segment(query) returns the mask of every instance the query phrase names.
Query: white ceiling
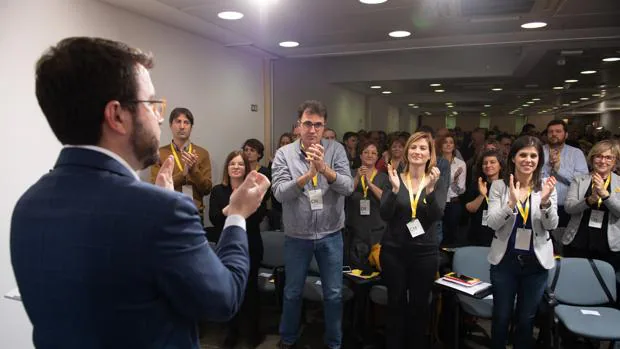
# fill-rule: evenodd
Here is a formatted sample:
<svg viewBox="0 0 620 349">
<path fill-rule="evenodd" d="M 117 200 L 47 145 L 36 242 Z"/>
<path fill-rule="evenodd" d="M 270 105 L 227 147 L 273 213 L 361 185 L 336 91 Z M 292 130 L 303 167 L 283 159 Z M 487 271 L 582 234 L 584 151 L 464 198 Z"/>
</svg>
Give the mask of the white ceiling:
<svg viewBox="0 0 620 349">
<path fill-rule="evenodd" d="M 100 0 L 218 42 L 270 58 L 283 59 L 322 57 L 333 78 L 331 82 L 368 95 L 380 93 L 368 88 L 371 82 L 378 81 L 391 88 L 394 93 L 385 98 L 396 104 L 414 102 L 433 112 L 445 108 L 445 101 L 462 100 L 470 110 L 486 110 L 483 105 L 489 103 L 503 112 L 511 111 L 522 103 L 521 98 L 538 97 L 542 99 L 539 111 L 550 109 L 555 105 L 562 106 L 564 100 L 574 98 L 571 94 L 593 94 L 600 91 L 600 85 L 607 85 L 609 97 L 620 84 L 620 63 L 602 64 L 601 57 L 620 54 L 620 0 L 391 0 L 379 5 L 365 5 L 356 0 Z M 550 88 L 576 76 L 581 70 L 593 68 L 605 73 L 581 78 L 579 83 L 571 85 L 564 91 L 555 91 Z M 242 12 L 245 18 L 235 21 L 226 21 L 217 17 L 219 11 L 232 10 Z M 428 82 L 440 80 L 450 89 L 439 97 L 428 90 Z M 529 31 L 520 28 L 521 23 L 542 20 L 548 23 L 547 28 Z M 393 30 L 409 30 L 413 36 L 401 39 L 390 38 L 387 34 Z M 278 42 L 292 39 L 301 43 L 297 48 L 281 48 Z M 488 94 L 489 87 L 498 86 L 505 88 L 501 93 Z M 564 56 L 562 50 L 580 50 L 580 55 Z M 566 64 L 558 63 L 563 58 Z"/>
</svg>

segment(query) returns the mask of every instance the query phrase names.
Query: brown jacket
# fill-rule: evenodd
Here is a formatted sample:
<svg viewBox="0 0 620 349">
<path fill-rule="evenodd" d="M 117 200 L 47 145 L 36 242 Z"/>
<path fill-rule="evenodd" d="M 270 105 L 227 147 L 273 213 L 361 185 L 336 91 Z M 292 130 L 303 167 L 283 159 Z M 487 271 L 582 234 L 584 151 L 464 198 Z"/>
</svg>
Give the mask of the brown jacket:
<svg viewBox="0 0 620 349">
<path fill-rule="evenodd" d="M 182 186 L 187 184 L 192 186 L 193 190 L 193 196 L 194 202 L 199 211 L 200 215 L 203 216 L 204 210 L 203 198 L 211 193 L 212 185 L 211 166 L 209 152 L 205 149 L 192 143 L 192 151 L 198 155 L 198 161 L 188 172 L 185 177 L 175 161 L 173 175 L 174 189 L 180 193 L 182 190 Z M 154 183 L 162 163 L 172 154 L 171 145 L 167 144 L 159 149 L 160 159 L 158 163 L 152 166 L 151 171 L 151 182 Z M 182 165 L 181 155 L 177 153 Z"/>
</svg>

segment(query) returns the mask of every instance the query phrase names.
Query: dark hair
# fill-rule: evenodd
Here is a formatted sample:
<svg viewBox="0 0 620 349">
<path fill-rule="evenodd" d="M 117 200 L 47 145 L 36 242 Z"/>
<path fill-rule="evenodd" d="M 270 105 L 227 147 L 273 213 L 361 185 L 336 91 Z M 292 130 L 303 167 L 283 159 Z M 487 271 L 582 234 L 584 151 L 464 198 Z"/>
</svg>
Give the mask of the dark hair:
<svg viewBox="0 0 620 349">
<path fill-rule="evenodd" d="M 235 157 L 240 156 L 242 157 L 244 164 L 245 170 L 244 179 L 251 171 L 250 164 L 247 158 L 244 153 L 240 150 L 235 150 L 228 154 L 225 161 L 224 170 L 223 168 L 222 184 L 226 186 L 230 186 L 230 177 L 228 173 L 228 165 Z"/>
<path fill-rule="evenodd" d="M 541 171 L 545 161 L 545 157 L 541 141 L 536 137 L 527 135 L 523 135 L 516 139 L 512 145 L 506 161 L 506 170 L 504 173 L 504 181 L 507 186 L 509 185 L 510 174 L 514 174 L 515 166 L 513 159 L 520 150 L 527 147 L 535 147 L 538 154 L 538 162 L 533 174 L 532 181 L 534 191 L 541 191 Z"/>
<path fill-rule="evenodd" d="M 475 167 L 475 171 L 472 177 L 472 181 L 477 181 L 477 177 L 482 177 L 484 181 L 488 181 L 488 179 L 484 173 L 483 168 L 484 158 L 489 157 L 495 157 L 498 161 L 500 165 L 500 171 L 498 175 L 498 179 L 504 178 L 505 166 L 505 161 L 500 150 L 496 150 L 490 149 L 492 150 L 487 150 L 482 152 L 478 161 Z"/>
<path fill-rule="evenodd" d="M 379 154 L 378 153 L 379 157 L 381 155 L 379 152 L 379 147 L 377 143 L 370 140 L 363 143 L 362 144 L 360 148 L 360 153 L 361 153 L 367 148 L 370 146 L 374 146 Z"/>
<path fill-rule="evenodd" d="M 285 137 L 289 138 L 290 141 L 291 139 L 291 144 L 294 140 L 294 137 L 292 133 L 286 132 L 280 135 L 277 146 L 279 148 L 283 138 Z"/>
<path fill-rule="evenodd" d="M 190 110 L 186 108 L 182 107 L 177 107 L 172 110 L 169 117 L 169 124 L 171 125 L 179 116 L 184 115 L 186 116 L 192 126 L 194 125 L 194 117 Z"/>
<path fill-rule="evenodd" d="M 526 123 L 528 124 L 523 125 L 521 132 L 521 135 L 525 135 L 532 131 L 536 129 L 536 126 L 530 123 Z"/>
<path fill-rule="evenodd" d="M 427 125 L 423 125 L 417 128 L 416 132 L 424 132 L 429 133 L 433 139 L 435 134 L 433 128 Z"/>
<path fill-rule="evenodd" d="M 72 37 L 61 40 L 57 45 L 46 50 L 36 63 L 36 94 L 38 102 L 54 134 L 62 144 L 95 145 L 100 141 L 105 107 L 111 101 L 117 101 L 135 116 L 138 85 L 136 78 L 138 64 L 150 70 L 154 64 L 151 56 L 120 42 L 100 38 L 80 37 Z"/>
<path fill-rule="evenodd" d="M 545 131 L 548 131 L 548 129 L 550 126 L 557 125 L 562 125 L 564 132 L 567 132 L 567 125 L 563 120 L 557 119 L 553 119 L 555 120 L 551 120 L 547 125 Z"/>
<path fill-rule="evenodd" d="M 500 143 L 502 139 L 506 138 L 511 140 L 512 143 L 512 139 L 511 135 L 510 135 L 506 133 L 501 133 L 497 138 L 497 139 Z"/>
<path fill-rule="evenodd" d="M 346 142 L 349 138 L 354 137 L 355 137 L 359 138 L 358 133 L 352 132 L 353 131 L 348 131 L 344 133 L 343 138 L 343 142 Z"/>
<path fill-rule="evenodd" d="M 297 115 L 300 120 L 304 113 L 314 114 L 318 115 L 322 117 L 327 121 L 328 116 L 327 115 L 327 110 L 325 106 L 322 102 L 315 100 L 307 100 L 302 103 L 298 108 Z"/>
<path fill-rule="evenodd" d="M 246 140 L 242 146 L 242 150 L 247 146 L 248 146 L 256 150 L 259 156 L 258 159 L 259 162 L 263 157 L 264 155 L 264 147 L 263 143 L 256 139 L 252 138 L 247 140 Z"/>
</svg>

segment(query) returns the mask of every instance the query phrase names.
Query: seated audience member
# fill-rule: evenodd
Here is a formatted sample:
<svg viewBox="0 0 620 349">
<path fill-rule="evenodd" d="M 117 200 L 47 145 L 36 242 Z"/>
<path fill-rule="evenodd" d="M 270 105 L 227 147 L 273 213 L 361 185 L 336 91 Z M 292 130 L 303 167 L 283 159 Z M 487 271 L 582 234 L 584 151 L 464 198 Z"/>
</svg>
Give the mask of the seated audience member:
<svg viewBox="0 0 620 349">
<path fill-rule="evenodd" d="M 387 224 L 387 229 L 382 240 L 380 258 L 383 280 L 388 289 L 388 304 L 386 326 L 386 348 L 427 348 L 429 341 L 426 335 L 430 320 L 430 305 L 429 300 L 438 266 L 438 245 L 437 231 L 433 224 L 442 217 L 442 205 L 436 195 L 446 195 L 435 191 L 440 176 L 439 169 L 435 166 L 436 158 L 434 142 L 430 134 L 426 132 L 415 132 L 406 143 L 406 162 L 404 171 L 400 174 L 388 163 L 389 184 L 383 192 L 380 205 L 381 216 Z"/>
<path fill-rule="evenodd" d="M 173 174 L 174 186 L 176 191 L 184 193 L 192 198 L 202 218 L 203 218 L 205 206 L 203 200 L 205 196 L 209 195 L 212 187 L 211 167 L 209 151 L 191 142 L 190 137 L 194 123 L 194 117 L 190 110 L 186 108 L 175 108 L 171 113 L 169 119 L 169 124 L 173 138 L 171 143 L 159 148 L 159 161 L 151 167 L 151 183 L 155 183 L 156 177 L 163 162 L 172 155 L 174 157 L 175 165 Z"/>
<path fill-rule="evenodd" d="M 251 173 L 230 198 L 221 239 L 215 252 L 207 243 L 199 214 L 191 198 L 174 191 L 173 168 L 176 164 L 172 155 L 164 161 L 153 185 L 140 180 L 136 172 L 153 164 L 159 159 L 158 149 L 165 102 L 157 97 L 148 70 L 154 65 L 151 57 L 123 43 L 100 38 L 72 37 L 63 40 L 46 51 L 36 64 L 36 97 L 53 133 L 64 146 L 53 169 L 38 180 L 18 201 L 13 211 L 10 240 L 12 266 L 26 312 L 33 327 L 32 339 L 35 348 L 169 348 L 192 349 L 200 347 L 196 325 L 201 320 L 226 321 L 237 312 L 241 303 L 248 275 L 249 261 L 245 218 L 258 208 L 269 185 L 267 178 L 255 172 Z"/>
<path fill-rule="evenodd" d="M 231 320 L 229 332 L 224 342 L 224 347 L 233 348 L 240 337 L 245 338 L 254 348 L 262 342 L 263 337 L 259 331 L 260 314 L 259 309 L 258 271 L 263 255 L 263 244 L 260 232 L 260 224 L 265 215 L 265 198 L 262 203 L 256 211 L 246 219 L 246 226 L 250 260 L 250 269 L 244 298 L 240 312 Z M 227 155 L 222 177 L 222 183 L 214 186 L 210 196 L 209 217 L 218 233 L 224 225 L 226 218 L 224 210 L 229 204 L 232 193 L 238 189 L 252 169 L 249 161 L 243 151 L 234 151 Z M 242 326 L 242 322 L 246 322 L 246 327 Z"/>
<path fill-rule="evenodd" d="M 438 138 L 437 143 L 438 156 L 448 162 L 449 166 L 449 186 L 447 194 L 442 225 L 443 238 L 442 245 L 447 246 L 456 244 L 458 245 L 464 243 L 465 238 L 459 235 L 459 228 L 460 218 L 462 211 L 462 205 L 458 196 L 465 192 L 466 168 L 465 162 L 455 156 L 456 149 L 453 135 L 449 134 L 442 138 Z"/>
<path fill-rule="evenodd" d="M 548 281 L 548 270 L 555 266 L 550 231 L 556 228 L 558 223 L 555 178 L 541 179 L 541 172 L 544 156 L 541 142 L 534 136 L 521 136 L 513 143 L 507 162 L 507 169 L 504 179 L 494 181 L 490 187 L 488 226 L 495 231 L 495 237 L 492 241 L 488 259 L 491 264 L 490 277 L 493 285 L 492 340 L 491 348 L 496 349 L 505 348 L 507 344 L 509 323 L 514 322 L 514 347 L 524 349 L 533 347 L 532 335 L 535 315 Z M 513 309 L 516 316 L 513 319 Z"/>
<path fill-rule="evenodd" d="M 351 196 L 346 197 L 346 213 L 347 241 L 345 241 L 346 253 L 350 265 L 355 268 L 369 270 L 368 256 L 373 245 L 380 242 L 385 228 L 385 222 L 380 218 L 379 205 L 383 189 L 387 184 L 388 179 L 387 174 L 378 171 L 375 167 L 379 154 L 375 143 L 367 142 L 361 146 L 361 164 L 354 179 L 354 190 Z"/>
<path fill-rule="evenodd" d="M 613 265 L 616 271 L 620 271 L 620 177 L 612 172 L 620 156 L 620 150 L 617 144 L 609 140 L 603 140 L 594 145 L 588 156 L 588 162 L 592 169 L 591 174 L 581 175 L 574 178 L 569 188 L 565 205 L 565 211 L 572 216 L 561 240 L 564 245 L 564 256 L 598 259 L 606 261 Z"/>
<path fill-rule="evenodd" d="M 466 197 L 467 197 L 465 208 L 471 215 L 468 237 L 468 242 L 473 245 L 482 246 L 490 246 L 494 235 L 494 231 L 488 227 L 488 202 L 489 200 L 488 193 L 493 181 L 503 178 L 503 158 L 498 150 L 487 150 L 482 153 L 477 172 L 482 174 L 478 178 L 476 186 L 472 186 L 468 189 Z"/>
</svg>

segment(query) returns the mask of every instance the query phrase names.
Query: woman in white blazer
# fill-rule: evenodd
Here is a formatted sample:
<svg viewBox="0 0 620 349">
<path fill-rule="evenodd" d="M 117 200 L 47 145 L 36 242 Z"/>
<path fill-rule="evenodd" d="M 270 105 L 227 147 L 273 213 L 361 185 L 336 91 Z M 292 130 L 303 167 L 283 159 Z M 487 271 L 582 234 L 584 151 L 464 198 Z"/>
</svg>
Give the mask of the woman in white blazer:
<svg viewBox="0 0 620 349">
<path fill-rule="evenodd" d="M 544 159 L 542 144 L 536 137 L 522 136 L 514 142 L 508 155 L 504 179 L 494 181 L 490 189 L 489 202 L 488 226 L 495 231 L 488 259 L 491 264 L 491 279 L 493 290 L 492 349 L 505 348 L 508 335 L 508 327 L 512 317 L 515 299 L 517 297 L 514 349 L 531 348 L 533 344 L 532 337 L 534 318 L 547 282 L 548 272 L 554 265 L 553 249 L 549 231 L 557 227 L 558 221 L 556 193 L 554 187 L 556 182 L 554 176 L 543 181 L 540 177 Z"/>
<path fill-rule="evenodd" d="M 571 257 L 592 258 L 606 261 L 612 265 L 616 271 L 620 271 L 620 177 L 612 172 L 620 156 L 620 150 L 619 145 L 610 140 L 605 140 L 595 144 L 588 155 L 587 160 L 592 169 L 592 173 L 575 177 L 570 186 L 564 208 L 571 218 L 562 238 L 564 246 L 564 256 Z"/>
</svg>

